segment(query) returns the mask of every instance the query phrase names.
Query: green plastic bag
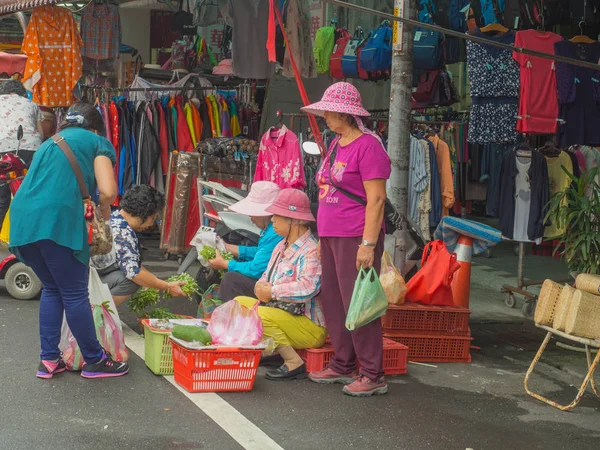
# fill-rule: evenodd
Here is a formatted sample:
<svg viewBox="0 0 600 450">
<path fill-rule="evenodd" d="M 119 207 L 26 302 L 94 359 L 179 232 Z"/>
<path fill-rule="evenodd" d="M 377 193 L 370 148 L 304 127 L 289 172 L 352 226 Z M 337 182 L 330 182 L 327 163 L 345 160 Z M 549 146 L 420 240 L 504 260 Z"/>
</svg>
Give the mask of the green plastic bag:
<svg viewBox="0 0 600 450">
<path fill-rule="evenodd" d="M 208 288 L 204 294 L 200 303 L 199 304 L 197 312 L 197 318 L 202 318 L 209 319 L 211 316 L 214 309 L 224 303 L 219 297 L 220 291 L 220 285 L 214 284 Z"/>
<path fill-rule="evenodd" d="M 371 268 L 367 273 L 362 267 L 356 280 L 350 305 L 346 319 L 345 325 L 348 330 L 352 331 L 365 325 L 381 317 L 386 313 L 388 306 L 386 295 L 382 287 L 375 269 Z"/>
</svg>

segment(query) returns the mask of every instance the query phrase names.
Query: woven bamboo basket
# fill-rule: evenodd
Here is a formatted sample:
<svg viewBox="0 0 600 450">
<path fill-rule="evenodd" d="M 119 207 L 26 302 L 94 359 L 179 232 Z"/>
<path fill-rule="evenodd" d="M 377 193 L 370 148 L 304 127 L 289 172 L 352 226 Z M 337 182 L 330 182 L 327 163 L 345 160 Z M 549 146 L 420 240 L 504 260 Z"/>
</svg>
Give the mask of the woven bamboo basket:
<svg viewBox="0 0 600 450">
<path fill-rule="evenodd" d="M 600 296 L 595 295 L 579 290 L 578 289 L 571 299 L 569 311 L 568 311 L 565 324 L 565 333 L 591 339 L 600 339 Z"/>
<path fill-rule="evenodd" d="M 600 275 L 581 274 L 576 277 L 576 287 L 581 290 L 592 294 L 599 295 L 600 291 Z"/>
<path fill-rule="evenodd" d="M 553 328 L 560 331 L 565 331 L 566 318 L 569 310 L 570 310 L 571 300 L 576 291 L 576 289 L 569 285 L 565 284 L 561 291 L 556 307 L 555 311 L 553 324 Z"/>
<path fill-rule="evenodd" d="M 554 318 L 557 302 L 561 293 L 562 289 L 561 285 L 551 280 L 545 280 L 542 286 L 537 302 L 534 318 L 535 323 L 539 325 L 552 326 Z"/>
</svg>

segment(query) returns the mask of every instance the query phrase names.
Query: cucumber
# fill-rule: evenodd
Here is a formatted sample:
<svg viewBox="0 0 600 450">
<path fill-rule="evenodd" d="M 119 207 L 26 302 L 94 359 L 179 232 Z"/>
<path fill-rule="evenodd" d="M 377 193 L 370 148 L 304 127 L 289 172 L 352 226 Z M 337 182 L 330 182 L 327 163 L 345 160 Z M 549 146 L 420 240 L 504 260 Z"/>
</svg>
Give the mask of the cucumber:
<svg viewBox="0 0 600 450">
<path fill-rule="evenodd" d="M 206 329 L 199 327 L 191 325 L 175 325 L 172 332 L 173 337 L 189 342 L 193 342 L 193 341 L 201 343 L 203 345 L 212 345 L 212 337 Z"/>
</svg>

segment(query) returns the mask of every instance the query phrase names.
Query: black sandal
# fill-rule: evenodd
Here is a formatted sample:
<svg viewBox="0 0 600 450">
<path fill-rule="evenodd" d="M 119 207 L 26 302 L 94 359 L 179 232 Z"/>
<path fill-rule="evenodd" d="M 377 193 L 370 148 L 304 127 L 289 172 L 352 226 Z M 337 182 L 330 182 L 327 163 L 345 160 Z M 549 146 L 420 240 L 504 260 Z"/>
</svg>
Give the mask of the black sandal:
<svg viewBox="0 0 600 450">
<path fill-rule="evenodd" d="M 284 381 L 289 380 L 304 379 L 307 375 L 306 364 L 303 365 L 291 371 L 289 371 L 288 367 L 284 364 L 278 368 L 274 370 L 270 371 L 266 373 L 266 379 L 274 381 Z"/>
</svg>

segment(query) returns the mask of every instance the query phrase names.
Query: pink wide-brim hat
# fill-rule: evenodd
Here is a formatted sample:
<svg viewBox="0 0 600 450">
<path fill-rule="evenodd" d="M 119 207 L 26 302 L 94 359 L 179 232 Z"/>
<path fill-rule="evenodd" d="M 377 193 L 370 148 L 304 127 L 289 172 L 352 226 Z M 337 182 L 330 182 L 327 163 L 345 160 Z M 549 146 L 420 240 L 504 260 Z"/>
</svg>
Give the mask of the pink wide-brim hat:
<svg viewBox="0 0 600 450">
<path fill-rule="evenodd" d="M 248 216 L 261 217 L 271 216 L 272 214 L 266 211 L 273 203 L 281 190 L 277 184 L 267 181 L 258 181 L 252 184 L 250 191 L 247 197 L 240 201 L 230 206 L 228 210 Z"/>
<path fill-rule="evenodd" d="M 316 221 L 311 211 L 310 202 L 309 198 L 304 192 L 297 189 L 289 188 L 281 190 L 281 191 L 273 203 L 267 210 L 270 214 L 292 219 L 310 222 L 314 222 Z"/>
<path fill-rule="evenodd" d="M 362 106 L 362 99 L 360 94 L 356 87 L 349 83 L 345 82 L 338 82 L 328 88 L 320 101 L 300 109 L 307 113 L 323 117 L 325 111 L 349 114 L 355 116 L 367 117 L 371 114 Z"/>
</svg>

